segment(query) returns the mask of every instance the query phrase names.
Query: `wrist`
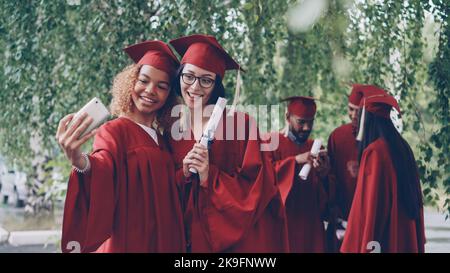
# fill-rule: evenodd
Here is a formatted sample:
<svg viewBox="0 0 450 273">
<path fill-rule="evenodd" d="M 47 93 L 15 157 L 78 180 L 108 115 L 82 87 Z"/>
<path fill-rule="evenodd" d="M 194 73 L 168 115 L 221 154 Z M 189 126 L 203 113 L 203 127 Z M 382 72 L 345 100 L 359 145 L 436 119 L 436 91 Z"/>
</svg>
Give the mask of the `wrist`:
<svg viewBox="0 0 450 273">
<path fill-rule="evenodd" d="M 185 178 L 187 178 L 191 177 L 192 173 L 189 171 L 189 167 L 185 168 L 183 168 L 183 174 Z"/>
<path fill-rule="evenodd" d="M 303 159 L 301 155 L 297 155 L 296 157 L 295 155 L 295 160 L 297 164 L 302 165 L 308 163 L 308 161 Z"/>
<path fill-rule="evenodd" d="M 76 167 L 80 169 L 82 169 L 86 166 L 86 162 L 85 158 L 84 158 L 82 153 L 79 154 L 79 155 L 72 160 L 72 166 Z"/>
<path fill-rule="evenodd" d="M 78 159 L 73 162 L 73 166 L 76 171 L 80 173 L 84 173 L 90 170 L 90 163 L 88 155 L 84 153 L 82 153 Z"/>
<path fill-rule="evenodd" d="M 199 173 L 199 177 L 200 185 L 204 187 L 207 187 L 207 183 L 209 175 L 209 170 L 207 170 L 201 173 Z"/>
<path fill-rule="evenodd" d="M 207 176 L 205 177 L 201 175 L 199 177 L 200 186 L 204 187 L 208 187 L 207 186 L 208 177 Z"/>
</svg>

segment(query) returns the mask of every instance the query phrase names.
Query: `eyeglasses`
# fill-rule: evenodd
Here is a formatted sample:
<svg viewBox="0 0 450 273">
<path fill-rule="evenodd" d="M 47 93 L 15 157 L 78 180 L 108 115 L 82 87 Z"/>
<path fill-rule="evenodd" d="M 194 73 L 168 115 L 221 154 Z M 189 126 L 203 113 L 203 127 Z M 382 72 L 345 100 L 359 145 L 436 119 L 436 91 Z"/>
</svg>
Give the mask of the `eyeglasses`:
<svg viewBox="0 0 450 273">
<path fill-rule="evenodd" d="M 182 72 L 181 77 L 184 83 L 189 85 L 193 85 L 198 78 L 199 82 L 199 83 L 202 88 L 209 88 L 214 85 L 214 80 L 208 77 L 197 77 L 192 74 L 188 73 L 183 73 Z"/>
</svg>

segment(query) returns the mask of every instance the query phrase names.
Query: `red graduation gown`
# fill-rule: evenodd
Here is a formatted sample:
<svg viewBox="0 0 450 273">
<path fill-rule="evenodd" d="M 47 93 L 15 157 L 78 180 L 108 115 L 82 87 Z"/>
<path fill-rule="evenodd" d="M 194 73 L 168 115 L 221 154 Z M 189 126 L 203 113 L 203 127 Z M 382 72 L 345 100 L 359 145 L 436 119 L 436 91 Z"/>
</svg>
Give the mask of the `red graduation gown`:
<svg viewBox="0 0 450 273">
<path fill-rule="evenodd" d="M 190 234 L 189 241 L 191 245 L 192 252 L 284 252 L 288 251 L 286 220 L 270 163 L 260 149 L 259 137 L 252 139 L 248 136 L 257 134 L 257 128 L 255 122 L 246 114 L 240 113 L 233 116 L 223 115 L 215 135 L 215 139 L 209 149 L 209 173 L 206 187 L 200 186 L 197 178 L 185 179 L 182 170 L 182 162 L 185 156 L 192 148 L 195 142 L 192 132 L 186 131 L 191 139 L 175 140 L 171 139 L 170 143 L 177 169 L 177 180 L 185 190 L 185 223 L 187 230 L 186 234 Z M 235 126 L 242 117 L 244 122 L 243 126 Z M 235 137 L 226 139 L 227 134 Z M 223 122 L 226 116 L 228 122 Z M 242 140 L 237 139 L 239 134 Z"/>
<path fill-rule="evenodd" d="M 336 128 L 331 134 L 328 140 L 328 145 L 327 147 L 331 165 L 331 172 L 335 177 L 333 188 L 335 196 L 335 202 L 341 213 L 341 218 L 347 220 L 350 210 L 356 185 L 358 169 L 358 150 L 356 138 L 352 133 L 352 124 L 349 123 Z"/>
<path fill-rule="evenodd" d="M 279 148 L 269 153 L 276 173 L 277 181 L 282 199 L 285 204 L 286 213 L 288 221 L 288 232 L 290 248 L 290 252 L 297 253 L 325 252 L 325 235 L 324 224 L 322 220 L 322 216 L 326 210 L 327 196 L 321 181 L 316 174 L 312 167 L 307 180 L 301 180 L 298 175 L 302 166 L 298 165 L 295 159 L 296 155 L 310 151 L 314 140 L 309 139 L 302 145 L 297 145 L 288 138 L 277 132 L 273 132 L 271 137 L 278 133 L 279 141 Z"/>
<path fill-rule="evenodd" d="M 95 137 L 93 152 L 89 157 L 91 164 L 91 170 L 85 175 L 72 171 L 68 185 L 64 214 L 61 246 L 63 252 L 70 251 L 67 246 L 70 241 L 75 241 L 80 244 L 82 252 L 168 252 L 185 252 L 185 241 L 181 207 L 175 181 L 175 171 L 172 159 L 165 146 L 160 136 L 158 140 L 160 147 L 154 141 L 139 125 L 126 118 L 118 118 L 101 126 Z"/>
<path fill-rule="evenodd" d="M 369 242 L 375 241 L 380 244 L 382 253 L 401 252 L 424 252 L 425 236 L 424 232 L 423 209 L 421 212 L 421 217 L 417 220 L 409 219 L 406 214 L 405 211 L 397 197 L 397 186 L 396 175 L 386 142 L 381 137 L 368 146 L 364 151 L 361 160 L 356 189 L 349 217 L 347 229 L 341 249 L 341 252 L 371 252 L 372 248 L 367 249 Z"/>
</svg>

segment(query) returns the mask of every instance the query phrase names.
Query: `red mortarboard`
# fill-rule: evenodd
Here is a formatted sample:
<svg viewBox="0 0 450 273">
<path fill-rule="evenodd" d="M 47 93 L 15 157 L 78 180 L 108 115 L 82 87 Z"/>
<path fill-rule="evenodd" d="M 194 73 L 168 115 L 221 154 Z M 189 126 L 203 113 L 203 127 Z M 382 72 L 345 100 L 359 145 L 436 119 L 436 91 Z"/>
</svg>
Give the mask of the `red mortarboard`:
<svg viewBox="0 0 450 273">
<path fill-rule="evenodd" d="M 288 111 L 289 113 L 294 114 L 302 118 L 309 119 L 313 119 L 315 115 L 316 111 L 316 106 L 315 99 L 311 97 L 303 96 L 293 96 L 280 100 L 283 101 L 288 101 L 288 107 L 287 105 Z"/>
<path fill-rule="evenodd" d="M 174 76 L 179 64 L 178 60 L 170 48 L 167 44 L 161 41 L 156 40 L 154 41 L 147 41 L 140 43 L 132 45 L 123 50 L 132 58 L 135 63 L 143 65 L 150 65 L 160 70 L 164 71 L 168 73 L 170 77 Z"/>
<path fill-rule="evenodd" d="M 390 112 L 393 106 L 400 114 L 400 109 L 397 101 L 393 96 L 386 94 L 381 94 L 379 95 L 375 95 L 367 97 L 361 103 L 360 106 L 365 106 L 365 109 L 370 112 L 378 116 L 386 118 L 390 118 Z"/>
<path fill-rule="evenodd" d="M 223 79 L 226 70 L 235 69 L 240 69 L 240 65 L 227 53 L 213 36 L 197 34 L 183 37 L 169 41 L 174 48 L 182 57 L 181 64 L 188 63 L 195 65 L 201 68 L 215 73 Z"/>
<path fill-rule="evenodd" d="M 360 142 L 363 138 L 363 134 L 364 130 L 363 129 L 365 121 L 365 111 L 370 112 L 378 116 L 388 119 L 390 119 L 390 113 L 393 106 L 397 110 L 399 114 L 401 114 L 399 106 L 396 99 L 392 96 L 388 94 L 380 94 L 378 95 L 374 95 L 366 97 L 362 99 L 359 106 L 363 109 L 360 120 L 359 131 L 356 139 Z"/>
<path fill-rule="evenodd" d="M 357 107 L 360 103 L 362 98 L 370 96 L 383 94 L 387 94 L 388 93 L 384 90 L 374 85 L 354 84 L 352 86 L 352 90 L 348 98 L 349 102 Z"/>
</svg>

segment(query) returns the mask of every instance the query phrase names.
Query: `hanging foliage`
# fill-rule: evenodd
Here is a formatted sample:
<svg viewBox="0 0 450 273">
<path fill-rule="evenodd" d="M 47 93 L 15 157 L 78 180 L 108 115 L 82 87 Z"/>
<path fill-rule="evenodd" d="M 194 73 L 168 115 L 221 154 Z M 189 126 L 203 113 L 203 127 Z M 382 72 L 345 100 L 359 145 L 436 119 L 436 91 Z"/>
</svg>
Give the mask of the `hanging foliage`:
<svg viewBox="0 0 450 273">
<path fill-rule="evenodd" d="M 47 196 L 49 191 L 66 180 L 70 167 L 67 162 L 61 162 L 61 152 L 54 138 L 58 121 L 65 115 L 78 109 L 95 95 L 105 102 L 112 100 L 109 91 L 114 75 L 130 62 L 121 49 L 131 44 L 145 40 L 158 39 L 166 41 L 184 35 L 203 33 L 214 35 L 247 71 L 243 76 L 241 104 L 277 104 L 280 98 L 296 94 L 316 96 L 319 101 L 319 110 L 315 121 L 314 135 L 326 139 L 333 129 L 349 120 L 346 115 L 346 96 L 351 82 L 376 84 L 388 90 L 399 99 L 404 127 L 404 135 L 413 148 L 418 162 L 427 202 L 450 211 L 449 161 L 448 157 L 449 115 L 448 109 L 450 64 L 449 35 L 449 4 L 444 0 L 422 1 L 418 0 L 400 1 L 391 0 L 377 1 L 316 0 L 292 1 L 233 0 L 223 1 L 188 0 L 146 1 L 47 1 L 15 2 L 0 0 L 0 104 L 2 111 L 0 115 L 0 152 L 19 168 L 28 172 L 37 196 Z M 228 73 L 224 80 L 228 98 L 232 98 L 236 79 L 236 73 Z M 317 8 L 306 14 L 316 15 L 307 24 L 301 21 L 306 17 L 302 8 L 307 5 Z M 44 175 L 56 171 L 62 172 L 63 178 Z M 438 26 L 436 34 L 431 26 Z"/>
</svg>

